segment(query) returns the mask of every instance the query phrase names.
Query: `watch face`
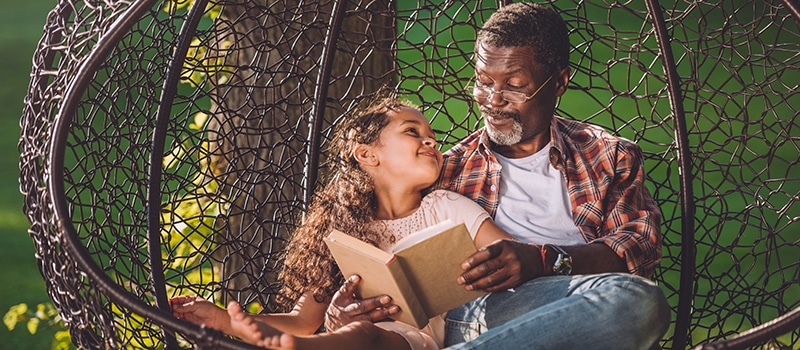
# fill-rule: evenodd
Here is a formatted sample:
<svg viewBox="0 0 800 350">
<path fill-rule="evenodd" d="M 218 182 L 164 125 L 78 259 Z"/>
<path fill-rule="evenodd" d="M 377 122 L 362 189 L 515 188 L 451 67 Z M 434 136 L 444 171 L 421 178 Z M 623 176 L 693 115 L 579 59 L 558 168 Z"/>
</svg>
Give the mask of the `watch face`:
<svg viewBox="0 0 800 350">
<path fill-rule="evenodd" d="M 556 260 L 553 266 L 553 270 L 555 274 L 560 275 L 570 275 L 572 271 L 572 259 L 570 255 L 560 247 L 552 245 L 548 245 L 549 248 L 551 248 L 558 253 Z"/>
<path fill-rule="evenodd" d="M 571 274 L 572 270 L 572 264 L 571 259 L 568 258 L 566 259 L 561 258 L 560 261 L 561 263 L 555 267 L 554 267 L 556 270 L 556 274 L 561 275 L 567 275 Z"/>
</svg>

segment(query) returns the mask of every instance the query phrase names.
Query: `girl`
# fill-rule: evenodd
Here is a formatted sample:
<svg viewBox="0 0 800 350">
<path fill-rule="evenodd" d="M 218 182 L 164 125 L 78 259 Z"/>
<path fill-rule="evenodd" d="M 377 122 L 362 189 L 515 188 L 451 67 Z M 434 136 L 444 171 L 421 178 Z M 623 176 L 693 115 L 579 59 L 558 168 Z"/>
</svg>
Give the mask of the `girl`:
<svg viewBox="0 0 800 350">
<path fill-rule="evenodd" d="M 295 231 L 289 245 L 280 278 L 284 285 L 278 302 L 294 307 L 290 313 L 247 315 L 236 302 L 230 302 L 227 312 L 212 303 L 196 297 L 177 297 L 170 300 L 175 316 L 214 328 L 260 346 L 279 349 L 307 348 L 386 349 L 430 349 L 443 346 L 444 317 L 435 317 L 423 331 L 399 322 L 355 322 L 334 332 L 312 335 L 321 325 L 332 296 L 345 281 L 322 239 L 334 228 L 387 250 L 406 235 L 447 219 L 457 222 L 464 221 L 478 248 L 500 239 L 514 239 L 496 226 L 483 209 L 472 201 L 456 193 L 439 190 L 423 196 L 423 192 L 437 180 L 442 163 L 442 154 L 437 148 L 432 128 L 420 111 L 409 103 L 392 98 L 385 98 L 357 112 L 345 122 L 335 139 L 333 154 L 337 156 L 331 179 L 312 204 L 303 224 Z"/>
</svg>

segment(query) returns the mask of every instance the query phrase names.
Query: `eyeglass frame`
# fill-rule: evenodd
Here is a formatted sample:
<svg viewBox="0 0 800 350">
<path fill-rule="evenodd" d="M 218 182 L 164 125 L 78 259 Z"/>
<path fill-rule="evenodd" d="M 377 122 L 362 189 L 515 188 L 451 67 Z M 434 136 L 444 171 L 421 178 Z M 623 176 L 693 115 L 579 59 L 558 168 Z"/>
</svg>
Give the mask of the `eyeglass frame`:
<svg viewBox="0 0 800 350">
<path fill-rule="evenodd" d="M 489 98 L 495 94 L 498 93 L 503 100 L 507 102 L 514 103 L 523 103 L 535 97 L 549 82 L 552 78 L 558 74 L 558 72 L 556 72 L 551 75 L 529 96 L 527 96 L 523 93 L 518 91 L 508 90 L 500 90 L 498 91 L 493 88 L 489 87 L 482 87 L 475 85 L 470 85 L 465 87 L 466 90 L 470 90 L 474 98 L 478 98 L 475 92 L 476 89 L 485 91 L 487 94 L 485 98 Z M 513 101 L 508 99 L 505 95 L 506 93 L 518 94 L 525 99 L 517 101 Z"/>
</svg>

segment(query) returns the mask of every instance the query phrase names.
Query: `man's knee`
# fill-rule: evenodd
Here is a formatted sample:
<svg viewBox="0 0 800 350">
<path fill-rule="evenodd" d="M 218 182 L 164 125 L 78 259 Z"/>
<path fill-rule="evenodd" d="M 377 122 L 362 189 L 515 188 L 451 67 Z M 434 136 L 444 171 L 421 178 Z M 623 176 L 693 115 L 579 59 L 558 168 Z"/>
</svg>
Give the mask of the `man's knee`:
<svg viewBox="0 0 800 350">
<path fill-rule="evenodd" d="M 618 304 L 620 317 L 625 317 L 629 319 L 628 324 L 636 327 L 631 334 L 638 334 L 643 343 L 654 343 L 660 340 L 667 330 L 670 322 L 670 309 L 662 289 L 652 281 L 636 276 L 624 274 L 617 278 L 621 279 L 617 293 L 621 293 Z"/>
<path fill-rule="evenodd" d="M 633 284 L 636 286 L 635 294 L 643 310 L 642 314 L 647 316 L 651 320 L 653 325 L 662 325 L 665 331 L 670 321 L 670 309 L 662 289 L 655 282 L 634 276 Z"/>
</svg>

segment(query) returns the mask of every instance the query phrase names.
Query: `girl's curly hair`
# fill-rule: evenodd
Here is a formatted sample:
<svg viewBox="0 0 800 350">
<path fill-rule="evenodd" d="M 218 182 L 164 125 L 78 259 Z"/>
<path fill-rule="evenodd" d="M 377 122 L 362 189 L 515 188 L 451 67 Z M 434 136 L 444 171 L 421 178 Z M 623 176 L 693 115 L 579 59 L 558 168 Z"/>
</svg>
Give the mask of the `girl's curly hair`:
<svg viewBox="0 0 800 350">
<path fill-rule="evenodd" d="M 390 121 L 386 113 L 406 107 L 417 109 L 417 107 L 406 101 L 399 100 L 395 97 L 386 97 L 380 94 L 373 101 L 350 112 L 336 133 L 330 151 L 332 167 L 326 186 L 315 194 L 304 221 L 293 233 L 289 243 L 279 278 L 282 282 L 282 288 L 277 298 L 278 303 L 285 307 L 292 307 L 307 290 L 313 292 L 314 300 L 320 303 L 327 302 L 345 280 L 322 239 L 335 229 L 376 245 L 378 233 L 367 229 L 375 217 L 376 201 L 373 182 L 367 173 L 362 170 L 354 156 L 354 148 L 359 144 L 371 144 L 377 141 L 381 132 Z"/>
</svg>

